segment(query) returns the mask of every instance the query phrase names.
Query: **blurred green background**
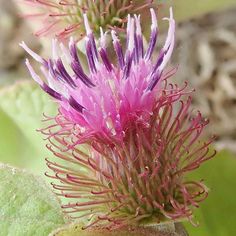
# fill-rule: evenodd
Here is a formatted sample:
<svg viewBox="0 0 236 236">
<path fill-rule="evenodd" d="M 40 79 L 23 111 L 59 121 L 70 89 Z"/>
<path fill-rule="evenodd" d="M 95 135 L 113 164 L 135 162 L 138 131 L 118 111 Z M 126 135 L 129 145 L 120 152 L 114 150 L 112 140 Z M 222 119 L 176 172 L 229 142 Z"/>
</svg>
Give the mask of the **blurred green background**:
<svg viewBox="0 0 236 236">
<path fill-rule="evenodd" d="M 13 8 L 4 7 L 5 0 L 0 0 L 0 22 L 1 31 L 4 29 L 9 35 L 3 37 L 1 32 L 0 40 L 0 82 L 0 162 L 6 163 L 28 169 L 35 173 L 42 175 L 46 170 L 44 159 L 51 154 L 47 151 L 42 136 L 35 130 L 41 127 L 42 113 L 51 114 L 55 114 L 56 110 L 55 104 L 44 94 L 39 90 L 35 84 L 28 80 L 28 75 L 24 68 L 23 62 L 24 54 L 18 50 L 18 44 L 23 38 L 33 43 L 33 47 L 40 49 L 40 42 L 29 33 L 31 31 L 23 20 L 19 20 L 15 15 L 18 11 Z M 192 175 L 197 179 L 204 179 L 211 191 L 207 200 L 201 204 L 201 209 L 197 209 L 194 221 L 199 223 L 199 227 L 194 227 L 190 223 L 186 223 L 187 230 L 191 236 L 232 236 L 236 235 L 236 201 L 234 200 L 236 193 L 236 155 L 233 148 L 221 148 L 218 154 L 215 158 L 204 165 Z M 165 15 L 169 5 L 173 5 L 176 18 L 180 26 L 182 32 L 186 32 L 184 27 L 189 27 L 189 22 L 198 21 L 203 25 L 210 23 L 202 21 L 210 14 L 214 16 L 220 14 L 227 18 L 228 12 L 234 10 L 234 23 L 233 18 L 229 20 L 233 25 L 236 21 L 236 0 L 201 0 L 197 1 L 189 0 L 174 0 L 172 1 L 161 1 L 163 11 L 160 15 Z M 236 133 L 234 129 L 231 135 L 223 134 L 219 136 L 219 140 L 227 144 L 230 142 L 234 148 L 236 145 L 235 139 Z M 232 35 L 229 37 L 235 37 L 235 49 L 236 47 L 236 28 L 230 28 Z M 233 87 L 236 84 L 236 74 L 231 75 Z M 195 51 L 190 48 L 188 53 L 194 57 Z M 235 94 L 232 95 L 234 109 L 235 107 Z M 232 60 L 235 64 L 236 58 L 236 54 Z M 235 86 L 231 93 L 236 93 Z M 211 125 L 214 131 L 214 121 Z M 8 46 L 10 51 L 5 51 Z M 220 27 L 224 30 L 224 24 Z M 26 31 L 29 35 L 23 35 Z M 181 50 L 181 45 L 179 50 L 177 47 L 177 52 Z M 15 28 L 18 28 L 17 35 Z M 186 72 L 182 70 L 182 75 Z M 179 57 L 184 56 L 180 53 Z M 206 36 L 203 31 L 204 38 Z M 192 40 L 191 36 L 188 40 Z M 218 103 L 222 101 L 214 101 Z"/>
</svg>

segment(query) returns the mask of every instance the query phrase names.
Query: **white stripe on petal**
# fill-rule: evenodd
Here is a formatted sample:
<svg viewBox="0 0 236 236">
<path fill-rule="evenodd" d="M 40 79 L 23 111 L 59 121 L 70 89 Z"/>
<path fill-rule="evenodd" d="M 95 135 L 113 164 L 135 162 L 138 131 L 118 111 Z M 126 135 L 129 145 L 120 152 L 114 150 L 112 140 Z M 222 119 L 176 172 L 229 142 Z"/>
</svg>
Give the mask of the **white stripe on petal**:
<svg viewBox="0 0 236 236">
<path fill-rule="evenodd" d="M 115 31 L 113 30 L 111 30 L 111 34 L 112 36 L 113 42 L 119 42 L 119 40 Z"/>
<path fill-rule="evenodd" d="M 25 63 L 32 77 L 38 84 L 42 86 L 44 82 L 41 80 L 40 76 L 36 74 L 36 73 L 32 67 L 28 59 L 26 59 Z"/>
<path fill-rule="evenodd" d="M 158 24 L 156 14 L 153 8 L 150 9 L 152 22 L 151 29 L 153 30 L 157 28 L 158 28 Z"/>
<path fill-rule="evenodd" d="M 102 27 L 100 27 L 100 45 L 104 50 L 106 47 L 106 40 L 107 32 L 104 33 Z"/>
<path fill-rule="evenodd" d="M 59 58 L 58 54 L 59 48 L 58 47 L 58 43 L 57 39 L 52 39 L 52 57 L 54 60 L 58 60 Z"/>
<path fill-rule="evenodd" d="M 163 48 L 165 52 L 169 47 L 172 42 L 173 39 L 172 39 L 175 35 L 175 21 L 173 17 L 173 11 L 171 7 L 170 10 L 170 18 L 163 18 L 163 20 L 168 20 L 169 22 L 169 27 L 167 36 L 164 47 Z"/>
<path fill-rule="evenodd" d="M 44 63 L 44 62 L 43 58 L 30 49 L 25 43 L 23 40 L 19 45 L 30 55 L 37 61 L 42 64 Z"/>
<path fill-rule="evenodd" d="M 173 12 L 171 7 L 170 9 L 170 19 L 168 19 L 169 21 L 169 27 L 168 34 L 165 45 L 164 44 L 163 50 L 165 51 L 165 55 L 163 60 L 159 68 L 160 71 L 162 71 L 168 62 L 172 55 L 175 43 L 175 20 L 173 18 Z"/>
<path fill-rule="evenodd" d="M 142 36 L 142 33 L 140 21 L 140 14 L 139 16 L 135 15 L 136 30 L 136 33 L 138 36 Z"/>
<path fill-rule="evenodd" d="M 88 19 L 86 14 L 83 14 L 84 20 L 84 25 L 86 30 L 86 34 L 88 35 L 92 34 L 92 31 L 90 27 Z"/>
<path fill-rule="evenodd" d="M 130 21 L 129 36 L 128 50 L 131 52 L 134 50 L 134 18 L 131 18 Z"/>
</svg>

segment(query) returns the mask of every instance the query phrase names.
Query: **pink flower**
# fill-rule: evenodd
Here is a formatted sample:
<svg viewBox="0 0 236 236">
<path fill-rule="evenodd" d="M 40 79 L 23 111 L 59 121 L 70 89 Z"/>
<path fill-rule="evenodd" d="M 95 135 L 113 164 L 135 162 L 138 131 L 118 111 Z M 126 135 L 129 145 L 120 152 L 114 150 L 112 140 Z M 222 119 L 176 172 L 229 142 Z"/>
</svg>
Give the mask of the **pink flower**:
<svg viewBox="0 0 236 236">
<path fill-rule="evenodd" d="M 156 42 L 158 31 L 156 17 L 152 9 L 152 31 L 148 49 L 144 53 L 139 17 L 129 18 L 127 30 L 127 51 L 123 54 L 120 42 L 113 30 L 112 33 L 114 48 L 117 54 L 118 65 L 115 65 L 110 62 L 106 47 L 106 33 L 101 32 L 100 45 L 99 49 L 96 48 L 94 36 L 88 24 L 87 18 L 85 15 L 85 24 L 87 32 L 86 41 L 86 47 L 87 59 L 90 72 L 88 76 L 83 69 L 77 54 L 77 49 L 75 44 L 71 39 L 68 52 L 61 44 L 61 52 L 56 40 L 53 41 L 53 59 L 44 59 L 34 53 L 23 43 L 20 45 L 33 57 L 42 64 L 41 69 L 47 81 L 47 83 L 42 80 L 35 72 L 27 59 L 26 63 L 32 76 L 37 83 L 60 104 L 60 112 L 72 122 L 80 125 L 83 130 L 84 136 L 98 135 L 98 137 L 104 139 L 119 140 L 123 139 L 124 133 L 127 128 L 135 122 L 141 123 L 145 126 L 148 125 L 149 120 L 157 101 L 163 96 L 163 91 L 166 91 L 166 97 L 172 100 L 176 100 L 181 95 L 181 89 L 171 89 L 163 88 L 163 83 L 172 71 L 164 72 L 164 69 L 172 53 L 174 45 L 174 30 L 175 24 L 172 14 L 169 20 L 169 31 L 166 42 L 161 51 L 156 61 L 152 63 L 151 58 Z M 67 59 L 67 64 L 63 63 L 64 59 Z M 66 68 L 69 64 L 70 72 Z"/>
<path fill-rule="evenodd" d="M 135 13 L 140 12 L 140 10 L 149 8 L 158 4 L 153 4 L 153 0 L 136 0 L 132 1 L 128 0 L 122 1 L 106 0 L 100 1 L 102 0 L 23 0 L 22 5 L 28 6 L 28 9 L 24 11 L 24 16 L 31 20 L 35 20 L 40 25 L 40 29 L 34 33 L 38 36 L 55 36 L 62 40 L 68 39 L 72 35 L 76 37 L 76 40 L 82 38 L 85 34 L 85 29 L 83 23 L 83 13 L 87 14 L 89 22 L 93 27 L 94 32 L 98 33 L 100 27 L 106 30 L 114 28 L 123 28 L 124 23 L 128 13 Z"/>
<path fill-rule="evenodd" d="M 152 21 L 150 41 L 146 50 L 144 48 L 139 16 L 128 17 L 125 54 L 115 31 L 111 32 L 115 51 L 117 56 L 117 64 L 112 63 L 106 48 L 106 33 L 101 32 L 99 48 L 97 48 L 92 30 L 90 29 L 86 15 L 83 16 L 87 33 L 86 40 L 86 50 L 89 72 L 85 72 L 79 60 L 75 43 L 71 39 L 68 51 L 63 45 L 53 41 L 53 57 L 45 60 L 33 52 L 23 43 L 21 45 L 31 56 L 41 64 L 41 68 L 45 81 L 34 71 L 27 59 L 26 64 L 33 78 L 59 105 L 59 114 L 55 117 L 47 117 L 47 121 L 51 122 L 50 126 L 40 131 L 46 135 L 49 142 L 48 147 L 58 159 L 56 163 L 47 159 L 47 164 L 54 174 L 46 174 L 60 182 L 52 183 L 57 195 L 72 199 L 70 203 L 61 206 L 68 213 L 78 218 L 92 219 L 85 228 L 98 223 L 109 228 L 120 227 L 127 224 L 158 223 L 162 221 L 187 218 L 191 221 L 193 207 L 198 207 L 200 202 L 207 196 L 207 189 L 202 182 L 188 181 L 184 174 L 199 167 L 202 163 L 216 155 L 208 147 L 212 140 L 204 142 L 200 140 L 202 131 L 209 121 L 202 118 L 200 112 L 194 115 L 190 110 L 191 98 L 185 86 L 181 88 L 168 82 L 170 76 L 175 73 L 175 69 L 166 70 L 166 66 L 173 51 L 175 40 L 175 23 L 171 9 L 169 18 L 165 18 L 169 23 L 169 28 L 166 40 L 156 59 L 151 58 L 156 45 L 158 33 L 158 28 L 155 12 L 151 10 Z"/>
</svg>

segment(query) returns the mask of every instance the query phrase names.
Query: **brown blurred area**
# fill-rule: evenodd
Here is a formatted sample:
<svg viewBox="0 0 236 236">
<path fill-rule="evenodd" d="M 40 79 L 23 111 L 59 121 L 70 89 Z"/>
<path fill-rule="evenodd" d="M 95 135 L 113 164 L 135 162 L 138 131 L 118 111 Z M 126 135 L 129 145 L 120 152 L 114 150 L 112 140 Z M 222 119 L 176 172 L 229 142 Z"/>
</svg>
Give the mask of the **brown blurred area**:
<svg viewBox="0 0 236 236">
<path fill-rule="evenodd" d="M 24 61 L 26 54 L 19 45 L 22 40 L 26 42 L 36 51 L 40 49 L 40 44 L 36 37 L 33 35 L 32 31 L 28 25 L 20 15 L 19 11 L 15 5 L 14 0 L 0 0 L 0 86 L 11 83 L 16 80 L 20 79 L 24 77 L 28 77 L 28 73 L 25 68 Z"/>
<path fill-rule="evenodd" d="M 183 22 L 178 25 L 177 34 L 177 45 L 175 51 L 174 64 L 179 64 L 179 69 L 176 75 L 177 81 L 188 81 L 191 87 L 196 88 L 193 101 L 195 108 L 200 110 L 203 116 L 210 119 L 210 123 L 207 128 L 209 134 L 214 134 L 218 136 L 216 146 L 220 149 L 228 148 L 236 154 L 236 23 L 236 8 L 231 9 L 205 15 L 201 17 Z"/>
</svg>

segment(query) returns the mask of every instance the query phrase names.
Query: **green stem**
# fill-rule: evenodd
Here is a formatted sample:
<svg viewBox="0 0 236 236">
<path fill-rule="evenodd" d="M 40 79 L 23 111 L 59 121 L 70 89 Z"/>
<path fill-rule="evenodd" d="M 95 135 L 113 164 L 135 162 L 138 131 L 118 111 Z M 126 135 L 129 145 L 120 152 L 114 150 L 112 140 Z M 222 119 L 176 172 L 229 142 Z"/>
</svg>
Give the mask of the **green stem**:
<svg viewBox="0 0 236 236">
<path fill-rule="evenodd" d="M 96 228 L 92 228 L 87 230 L 82 230 L 80 229 L 82 228 L 75 224 L 66 227 L 55 231 L 48 236 L 79 236 L 77 235 L 84 236 L 188 236 L 188 234 L 181 223 L 163 223 L 163 224 L 147 226 L 145 227 L 136 227 L 113 230 L 100 230 Z"/>
</svg>

